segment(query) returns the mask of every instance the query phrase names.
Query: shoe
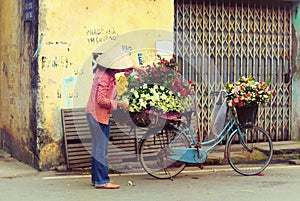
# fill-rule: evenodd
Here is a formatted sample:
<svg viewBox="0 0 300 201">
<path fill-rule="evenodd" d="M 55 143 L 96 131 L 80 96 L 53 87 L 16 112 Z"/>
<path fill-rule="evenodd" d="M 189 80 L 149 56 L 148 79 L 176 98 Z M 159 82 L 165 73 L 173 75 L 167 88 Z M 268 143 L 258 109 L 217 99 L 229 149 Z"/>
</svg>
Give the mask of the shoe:
<svg viewBox="0 0 300 201">
<path fill-rule="evenodd" d="M 114 183 L 114 181 L 110 180 L 110 183 Z M 90 184 L 93 186 L 95 186 L 95 183 Z"/>
<path fill-rule="evenodd" d="M 120 186 L 116 184 L 112 183 L 108 183 L 108 184 L 104 186 L 96 187 L 98 190 L 98 188 L 101 189 L 116 189 L 120 188 Z"/>
</svg>

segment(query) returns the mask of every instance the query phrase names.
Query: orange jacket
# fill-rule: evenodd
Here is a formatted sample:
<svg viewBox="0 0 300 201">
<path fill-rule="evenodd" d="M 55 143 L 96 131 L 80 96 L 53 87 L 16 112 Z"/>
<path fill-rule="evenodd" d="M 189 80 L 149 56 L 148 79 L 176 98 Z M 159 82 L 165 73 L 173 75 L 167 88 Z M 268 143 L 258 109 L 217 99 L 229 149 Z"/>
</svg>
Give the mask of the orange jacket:
<svg viewBox="0 0 300 201">
<path fill-rule="evenodd" d="M 117 92 L 116 80 L 115 79 L 115 74 L 121 72 L 125 72 L 125 74 L 128 74 L 132 72 L 132 68 L 128 68 L 128 69 L 117 70 L 109 71 L 111 70 L 103 71 L 97 69 L 94 76 L 91 90 L 89 98 L 86 109 L 86 113 L 88 113 L 92 114 L 96 121 L 107 125 L 109 122 L 110 115 L 111 111 L 117 109 L 117 104 L 115 100 Z"/>
</svg>

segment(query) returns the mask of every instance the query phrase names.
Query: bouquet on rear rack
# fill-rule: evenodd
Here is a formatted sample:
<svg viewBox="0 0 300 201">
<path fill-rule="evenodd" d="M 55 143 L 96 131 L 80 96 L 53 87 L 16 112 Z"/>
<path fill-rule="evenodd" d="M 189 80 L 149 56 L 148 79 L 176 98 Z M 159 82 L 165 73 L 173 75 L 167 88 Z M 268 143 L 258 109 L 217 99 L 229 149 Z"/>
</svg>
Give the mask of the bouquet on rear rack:
<svg viewBox="0 0 300 201">
<path fill-rule="evenodd" d="M 147 74 L 143 75 L 131 75 L 127 77 L 126 82 L 117 82 L 119 86 L 123 86 L 127 82 L 126 86 L 122 92 L 120 92 L 120 99 L 124 99 L 128 100 L 130 107 L 129 111 L 132 119 L 137 126 L 148 126 L 151 121 L 148 119 L 150 114 L 155 114 L 167 119 L 175 119 L 180 117 L 180 113 L 189 108 L 190 104 L 190 98 L 194 93 L 193 88 L 195 85 L 190 81 L 184 83 L 180 73 L 174 56 L 169 60 L 162 58 L 158 54 L 159 61 L 151 66 L 147 65 Z"/>
</svg>

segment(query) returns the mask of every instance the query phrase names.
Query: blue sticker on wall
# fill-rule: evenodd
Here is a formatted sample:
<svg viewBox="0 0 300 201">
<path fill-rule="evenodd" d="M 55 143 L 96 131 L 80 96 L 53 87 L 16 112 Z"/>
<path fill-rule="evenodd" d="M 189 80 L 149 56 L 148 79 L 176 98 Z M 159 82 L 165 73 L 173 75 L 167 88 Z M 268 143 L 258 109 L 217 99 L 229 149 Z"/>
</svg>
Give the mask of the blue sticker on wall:
<svg viewBox="0 0 300 201">
<path fill-rule="evenodd" d="M 24 21 L 32 21 L 34 16 L 34 0 L 24 0 L 24 11 L 23 9 L 24 15 Z"/>
</svg>

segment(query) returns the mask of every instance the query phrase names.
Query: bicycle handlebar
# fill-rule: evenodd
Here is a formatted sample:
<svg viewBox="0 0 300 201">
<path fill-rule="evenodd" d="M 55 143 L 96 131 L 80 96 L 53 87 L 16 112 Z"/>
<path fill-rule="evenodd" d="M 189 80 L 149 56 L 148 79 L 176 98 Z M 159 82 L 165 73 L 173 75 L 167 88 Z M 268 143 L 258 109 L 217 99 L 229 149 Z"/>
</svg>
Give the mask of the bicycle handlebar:
<svg viewBox="0 0 300 201">
<path fill-rule="evenodd" d="M 190 109 L 186 110 L 183 112 L 182 113 L 183 116 L 187 116 L 188 117 L 192 115 L 195 111 L 195 109 Z"/>
<path fill-rule="evenodd" d="M 211 95 L 217 95 L 221 93 L 225 94 L 225 97 L 226 99 L 232 96 L 234 94 L 232 93 L 226 93 L 228 92 L 224 89 L 223 89 L 219 91 L 215 91 L 210 94 Z"/>
</svg>

